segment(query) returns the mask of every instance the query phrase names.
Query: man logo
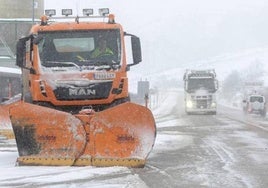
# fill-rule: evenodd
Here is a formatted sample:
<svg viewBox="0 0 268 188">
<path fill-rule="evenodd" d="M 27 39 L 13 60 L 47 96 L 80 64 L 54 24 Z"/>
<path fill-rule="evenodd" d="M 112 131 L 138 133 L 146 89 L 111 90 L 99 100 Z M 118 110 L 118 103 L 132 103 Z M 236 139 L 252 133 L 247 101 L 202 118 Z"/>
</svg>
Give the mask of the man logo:
<svg viewBox="0 0 268 188">
<path fill-rule="evenodd" d="M 96 95 L 96 90 L 85 88 L 73 88 L 75 89 L 69 88 L 69 96 L 81 96 L 92 95 Z"/>
</svg>

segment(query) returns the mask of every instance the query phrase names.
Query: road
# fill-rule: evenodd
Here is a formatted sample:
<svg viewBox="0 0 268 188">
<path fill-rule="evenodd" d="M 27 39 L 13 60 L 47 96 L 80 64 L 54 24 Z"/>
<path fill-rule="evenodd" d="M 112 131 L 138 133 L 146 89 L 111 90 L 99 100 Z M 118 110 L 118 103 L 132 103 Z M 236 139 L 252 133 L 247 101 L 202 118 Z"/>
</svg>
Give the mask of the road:
<svg viewBox="0 0 268 188">
<path fill-rule="evenodd" d="M 158 135 L 169 134 L 174 135 L 175 133 L 183 138 L 181 147 L 172 146 L 172 150 L 161 152 L 154 150 L 146 168 L 138 175 L 142 177 L 149 187 L 232 187 L 236 188 L 243 187 L 268 187 L 267 173 L 268 165 L 268 122 L 256 115 L 246 116 L 239 110 L 223 106 L 219 106 L 217 115 L 185 115 L 183 107 L 183 98 L 182 94 L 175 91 L 170 93 L 170 96 L 176 96 L 178 102 L 170 103 L 171 107 L 167 114 L 160 114 L 156 116 L 158 127 Z M 160 125 L 164 120 L 165 127 Z M 172 122 L 168 125 L 166 121 Z"/>
<path fill-rule="evenodd" d="M 258 116 L 245 116 L 242 111 L 224 106 L 219 106 L 217 115 L 185 115 L 183 105 L 183 92 L 176 90 L 171 90 L 158 97 L 158 102 L 152 106 L 157 126 L 157 137 L 155 145 L 150 155 L 145 168 L 140 168 L 134 169 L 122 167 L 105 168 L 87 167 L 78 168 L 76 167 L 35 167 L 33 173 L 24 173 L 20 172 L 21 167 L 16 167 L 10 166 L 11 160 L 6 165 L 2 165 L 12 177 L 5 176 L 0 175 L 0 187 L 79 187 L 141 187 L 191 187 L 204 187 L 263 188 L 268 187 L 267 171 L 268 167 L 268 121 Z M 1 153 L 5 153 L 6 150 L 0 149 Z M 33 169 L 29 167 L 22 167 L 29 169 Z M 11 154 L 13 158 L 16 156 Z M 68 179 L 64 178 L 66 175 Z"/>
</svg>

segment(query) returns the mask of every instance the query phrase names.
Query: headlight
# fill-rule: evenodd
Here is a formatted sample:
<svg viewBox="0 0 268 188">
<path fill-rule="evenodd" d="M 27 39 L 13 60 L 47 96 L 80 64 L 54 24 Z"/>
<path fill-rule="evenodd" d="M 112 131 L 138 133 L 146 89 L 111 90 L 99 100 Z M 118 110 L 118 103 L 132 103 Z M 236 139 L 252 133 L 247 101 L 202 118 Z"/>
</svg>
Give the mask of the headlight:
<svg viewBox="0 0 268 188">
<path fill-rule="evenodd" d="M 211 105 L 212 108 L 215 108 L 216 107 L 216 103 L 214 102 L 212 102 Z"/>
<path fill-rule="evenodd" d="M 192 108 L 193 106 L 193 102 L 189 100 L 189 101 L 186 102 L 187 109 L 188 108 Z"/>
</svg>

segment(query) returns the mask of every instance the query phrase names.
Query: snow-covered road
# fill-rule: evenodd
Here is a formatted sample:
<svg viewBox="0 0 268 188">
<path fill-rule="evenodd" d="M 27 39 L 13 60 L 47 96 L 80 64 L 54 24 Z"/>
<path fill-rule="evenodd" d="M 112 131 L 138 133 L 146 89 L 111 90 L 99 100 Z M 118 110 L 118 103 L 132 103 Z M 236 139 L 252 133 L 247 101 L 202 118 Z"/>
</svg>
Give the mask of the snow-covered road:
<svg viewBox="0 0 268 188">
<path fill-rule="evenodd" d="M 236 120 L 235 118 L 243 114 L 237 111 L 236 117 L 232 117 L 227 114 L 232 114 L 230 108 L 219 108 L 219 113 L 216 115 L 196 115 L 188 116 L 184 113 L 183 104 L 183 93 L 179 90 L 172 90 L 161 93 L 158 99 L 157 105 L 154 104 L 152 108 L 156 121 L 158 131 L 155 146 L 149 157 L 147 164 L 144 168 L 133 169 L 124 167 L 111 167 L 107 168 L 87 167 L 19 167 L 14 165 L 18 154 L 16 148 L 14 140 L 6 140 L 0 137 L 0 187 L 98 187 L 128 187 L 126 188 L 139 187 L 143 188 L 152 187 L 244 187 L 268 187 L 268 181 L 266 174 L 268 167 L 268 132 L 258 127 L 265 125 L 266 121 L 255 117 L 250 118 L 251 122 Z"/>
</svg>

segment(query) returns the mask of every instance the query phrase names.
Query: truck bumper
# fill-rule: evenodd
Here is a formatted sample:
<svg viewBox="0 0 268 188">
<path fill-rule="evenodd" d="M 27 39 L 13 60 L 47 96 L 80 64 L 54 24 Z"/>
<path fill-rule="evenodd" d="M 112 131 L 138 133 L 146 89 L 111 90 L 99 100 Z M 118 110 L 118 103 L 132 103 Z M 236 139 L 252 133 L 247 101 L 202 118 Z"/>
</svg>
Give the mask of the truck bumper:
<svg viewBox="0 0 268 188">
<path fill-rule="evenodd" d="M 216 114 L 217 109 L 215 108 L 193 108 L 189 109 L 191 108 L 186 108 L 185 110 L 187 114 L 196 113 L 209 113 Z"/>
</svg>

